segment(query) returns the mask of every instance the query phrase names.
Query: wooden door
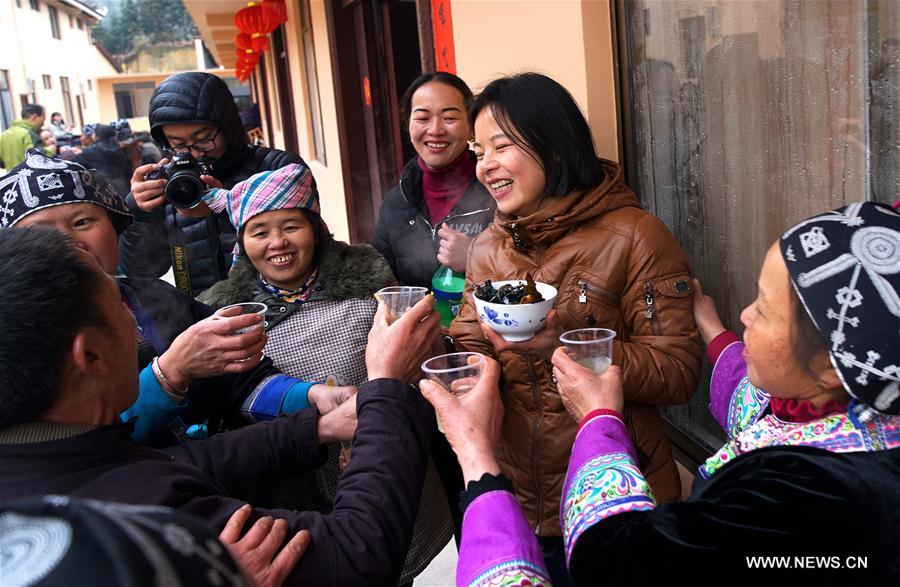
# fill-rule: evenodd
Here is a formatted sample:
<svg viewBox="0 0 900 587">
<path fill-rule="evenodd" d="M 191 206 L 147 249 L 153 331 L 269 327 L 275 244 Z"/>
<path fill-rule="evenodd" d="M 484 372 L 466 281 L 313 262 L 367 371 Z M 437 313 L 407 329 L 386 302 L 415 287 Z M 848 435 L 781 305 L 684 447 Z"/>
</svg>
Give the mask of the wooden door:
<svg viewBox="0 0 900 587">
<path fill-rule="evenodd" d="M 408 24 L 409 11 L 416 12 L 416 3 L 390 3 L 385 0 L 332 0 L 326 3 L 339 132 L 341 140 L 341 155 L 351 242 L 370 242 L 376 218 L 384 194 L 397 182 L 404 163 L 403 138 L 398 104 L 399 98 L 398 83 L 406 84 L 421 72 L 418 23 Z M 406 59 L 410 50 L 414 51 L 414 59 Z"/>
</svg>

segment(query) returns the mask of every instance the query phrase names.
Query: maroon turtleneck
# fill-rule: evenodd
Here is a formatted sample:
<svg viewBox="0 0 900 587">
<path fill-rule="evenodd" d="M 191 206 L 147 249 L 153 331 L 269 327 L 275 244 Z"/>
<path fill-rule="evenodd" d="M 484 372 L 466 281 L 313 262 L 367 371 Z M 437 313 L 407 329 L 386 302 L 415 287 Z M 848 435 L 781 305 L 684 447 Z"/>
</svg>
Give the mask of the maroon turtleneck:
<svg viewBox="0 0 900 587">
<path fill-rule="evenodd" d="M 466 149 L 455 161 L 448 166 L 440 169 L 432 169 L 426 166 L 422 159 L 418 157 L 418 166 L 423 171 L 422 184 L 423 194 L 432 224 L 442 221 L 449 213 L 465 192 L 475 174 L 475 163 Z"/>
</svg>

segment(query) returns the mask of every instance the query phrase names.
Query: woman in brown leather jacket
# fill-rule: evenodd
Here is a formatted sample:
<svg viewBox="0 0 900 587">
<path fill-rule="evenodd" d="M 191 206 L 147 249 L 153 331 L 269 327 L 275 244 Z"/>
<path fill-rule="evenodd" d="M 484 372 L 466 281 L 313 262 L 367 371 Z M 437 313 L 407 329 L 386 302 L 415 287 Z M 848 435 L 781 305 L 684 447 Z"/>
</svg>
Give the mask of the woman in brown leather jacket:
<svg viewBox="0 0 900 587">
<path fill-rule="evenodd" d="M 503 471 L 512 481 L 529 522 L 539 538 L 555 585 L 568 585 L 559 527 L 560 495 L 576 425 L 567 415 L 551 375 L 550 357 L 563 330 L 602 326 L 617 331 L 613 362 L 622 368 L 628 427 L 639 452 L 641 468 L 659 500 L 673 500 L 681 496 L 679 479 L 657 405 L 686 403 L 697 385 L 701 351 L 692 313 L 689 260 L 662 221 L 642 210 L 633 192 L 625 186 L 617 164 L 597 158 L 589 127 L 571 95 L 553 79 L 532 72 L 492 81 L 472 104 L 469 118 L 474 121 L 478 179 L 493 196 L 499 207 L 493 224 L 473 241 L 469 251 L 465 301 L 450 330 L 460 347 L 496 356 L 503 369 L 502 398 L 506 409 L 498 452 Z M 479 322 L 472 298 L 472 286 L 487 280 L 523 279 L 527 273 L 559 290 L 555 306 L 547 318 L 547 326 L 529 341 L 511 344 Z"/>
</svg>

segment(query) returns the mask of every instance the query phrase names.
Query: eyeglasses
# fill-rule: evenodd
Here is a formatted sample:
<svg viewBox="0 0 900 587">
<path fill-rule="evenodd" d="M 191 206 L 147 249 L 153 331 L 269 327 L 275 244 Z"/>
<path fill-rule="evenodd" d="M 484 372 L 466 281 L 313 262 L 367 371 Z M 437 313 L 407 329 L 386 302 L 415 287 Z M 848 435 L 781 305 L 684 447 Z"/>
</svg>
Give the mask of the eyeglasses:
<svg viewBox="0 0 900 587">
<path fill-rule="evenodd" d="M 183 153 L 192 150 L 204 153 L 207 153 L 215 149 L 216 145 L 215 140 L 221 129 L 220 128 L 216 128 L 215 132 L 209 137 L 203 140 L 187 145 L 181 145 L 171 148 L 171 151 Z"/>
</svg>

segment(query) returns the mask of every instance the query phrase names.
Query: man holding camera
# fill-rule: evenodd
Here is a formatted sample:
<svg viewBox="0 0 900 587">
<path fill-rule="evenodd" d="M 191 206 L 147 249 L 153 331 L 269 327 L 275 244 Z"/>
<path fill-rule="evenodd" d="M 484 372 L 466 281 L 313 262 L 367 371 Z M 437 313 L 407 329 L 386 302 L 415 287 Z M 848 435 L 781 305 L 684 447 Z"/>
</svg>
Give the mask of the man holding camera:
<svg viewBox="0 0 900 587">
<path fill-rule="evenodd" d="M 189 197 L 200 182 L 208 187 L 223 187 L 227 189 L 261 171 L 277 169 L 292 163 L 304 163 L 300 156 L 275 149 L 248 145 L 237 108 L 225 82 L 215 75 L 199 72 L 187 72 L 173 75 L 165 79 L 152 94 L 149 111 L 152 138 L 159 147 L 173 155 L 155 164 L 138 166 L 131 179 L 131 193 L 125 198 L 135 221 L 119 239 L 121 266 L 128 277 L 160 277 L 172 266 L 177 287 L 194 297 L 228 275 L 236 232 L 224 214 L 211 214 L 204 204 L 197 204 Z M 175 182 L 167 191 L 168 184 L 174 176 Z"/>
</svg>

